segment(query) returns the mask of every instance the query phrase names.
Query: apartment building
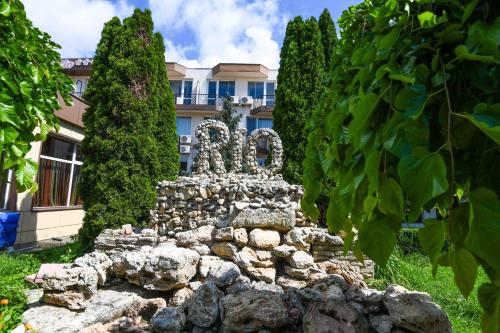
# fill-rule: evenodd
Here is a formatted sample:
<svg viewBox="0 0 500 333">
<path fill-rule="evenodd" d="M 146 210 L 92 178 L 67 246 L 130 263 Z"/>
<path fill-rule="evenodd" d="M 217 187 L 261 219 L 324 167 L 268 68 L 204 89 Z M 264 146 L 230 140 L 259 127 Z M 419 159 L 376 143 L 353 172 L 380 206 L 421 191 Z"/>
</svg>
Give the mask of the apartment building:
<svg viewBox="0 0 500 333">
<path fill-rule="evenodd" d="M 78 194 L 78 185 L 82 160 L 80 149 L 80 143 L 83 138 L 83 129 L 82 116 L 87 106 L 81 97 L 87 86 L 91 71 L 92 59 L 71 58 L 62 60 L 62 68 L 74 81 L 73 106 L 65 106 L 61 99 L 62 109 L 56 112 L 62 126 L 58 133 L 51 133 L 46 141 L 34 143 L 28 156 L 40 163 L 37 178 L 39 189 L 34 195 L 27 193 L 16 193 L 15 182 L 11 174 L 8 181 L 0 187 L 0 209 L 7 209 L 21 212 L 20 225 L 16 244 L 26 244 L 54 238 L 60 238 L 76 234 L 81 225 L 84 214 L 81 199 Z M 258 64 L 221 63 L 211 68 L 188 68 L 176 63 L 166 63 L 167 71 L 173 93 L 177 117 L 176 121 L 179 144 L 181 170 L 187 173 L 191 171 L 195 153 L 193 148 L 196 143 L 195 129 L 203 120 L 214 117 L 222 108 L 224 98 L 229 97 L 237 113 L 242 115 L 239 127 L 246 128 L 248 133 L 257 128 L 272 128 L 272 112 L 274 107 L 277 71 Z M 268 147 L 264 141 L 258 150 L 260 161 L 264 163 Z"/>
</svg>

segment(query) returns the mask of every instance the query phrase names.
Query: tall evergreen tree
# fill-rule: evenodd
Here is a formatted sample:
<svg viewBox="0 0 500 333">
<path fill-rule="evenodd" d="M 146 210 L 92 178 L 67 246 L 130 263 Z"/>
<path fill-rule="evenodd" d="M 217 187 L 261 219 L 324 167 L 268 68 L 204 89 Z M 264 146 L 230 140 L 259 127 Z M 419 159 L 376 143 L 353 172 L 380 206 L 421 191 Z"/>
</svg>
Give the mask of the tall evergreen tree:
<svg viewBox="0 0 500 333">
<path fill-rule="evenodd" d="M 82 151 L 84 155 L 81 189 L 85 210 L 84 225 L 80 234 L 83 241 L 90 245 L 94 238 L 104 227 L 115 228 L 124 224 L 143 225 L 149 220 L 149 210 L 154 206 L 155 196 L 155 184 L 162 179 L 173 179 L 178 173 L 179 161 L 175 131 L 175 112 L 172 95 L 168 82 L 164 60 L 164 50 L 163 39 L 159 33 L 153 34 L 153 24 L 150 11 L 136 9 L 131 17 L 126 19 L 121 23 L 117 17 L 105 24 L 97 49 L 90 80 L 84 97 L 90 105 L 84 116 L 84 131 L 85 137 L 82 143 Z"/>
<path fill-rule="evenodd" d="M 327 8 L 325 8 L 319 18 L 318 22 L 321 33 L 321 38 L 323 49 L 325 61 L 325 71 L 328 73 L 331 68 L 332 64 L 332 58 L 334 54 L 338 38 L 336 31 L 335 25 Z"/>
<path fill-rule="evenodd" d="M 305 155 L 305 149 L 307 142 L 307 136 L 306 125 L 325 88 L 324 56 L 321 41 L 321 35 L 317 21 L 314 17 L 305 21 L 299 16 L 288 23 L 280 57 L 280 67 L 277 80 L 276 103 L 273 113 L 273 127 L 281 137 L 283 144 L 283 174 L 286 180 L 293 183 L 301 183 L 302 177 L 302 161 Z"/>
</svg>

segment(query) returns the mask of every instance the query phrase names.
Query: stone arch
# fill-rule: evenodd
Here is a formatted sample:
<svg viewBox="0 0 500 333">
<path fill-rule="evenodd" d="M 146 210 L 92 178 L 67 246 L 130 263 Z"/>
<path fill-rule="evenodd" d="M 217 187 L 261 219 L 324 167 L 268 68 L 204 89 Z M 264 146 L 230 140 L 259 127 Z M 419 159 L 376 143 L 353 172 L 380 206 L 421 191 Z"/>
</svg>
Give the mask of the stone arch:
<svg viewBox="0 0 500 333">
<path fill-rule="evenodd" d="M 222 157 L 220 152 L 221 148 L 228 144 L 229 140 L 229 129 L 223 122 L 216 120 L 210 119 L 202 122 L 197 128 L 195 132 L 199 145 L 196 172 L 198 174 L 210 174 L 210 164 L 212 164 L 213 172 L 218 175 L 222 175 L 226 173 L 226 171 Z M 213 143 L 210 138 L 210 130 L 216 130 L 216 136 Z"/>
<path fill-rule="evenodd" d="M 278 135 L 274 130 L 267 128 L 261 128 L 253 131 L 247 139 L 246 156 L 246 163 L 250 173 L 254 174 L 276 175 L 281 169 L 282 165 L 282 156 L 283 150 L 281 140 Z M 268 139 L 269 143 L 272 148 L 272 160 L 270 165 L 266 167 L 261 167 L 258 163 L 256 153 L 257 144 L 259 139 Z"/>
</svg>

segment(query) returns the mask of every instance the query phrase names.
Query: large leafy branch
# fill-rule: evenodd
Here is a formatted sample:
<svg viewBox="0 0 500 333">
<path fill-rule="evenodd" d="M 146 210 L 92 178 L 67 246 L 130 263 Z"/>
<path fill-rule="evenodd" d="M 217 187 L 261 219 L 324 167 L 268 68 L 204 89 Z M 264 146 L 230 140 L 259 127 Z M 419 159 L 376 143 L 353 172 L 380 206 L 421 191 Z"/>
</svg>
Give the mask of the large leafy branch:
<svg viewBox="0 0 500 333">
<path fill-rule="evenodd" d="M 492 1 L 408 1 L 366 1 L 345 11 L 339 22 L 342 31 L 334 59 L 330 88 L 310 120 L 304 183 L 306 189 L 302 207 L 310 217 L 315 218 L 319 215 L 315 203 L 321 190 L 319 185 L 334 181 L 335 187 L 329 188 L 330 200 L 327 215 L 328 224 L 334 232 L 343 231 L 346 235 L 345 249 L 352 249 L 361 261 L 363 252 L 383 266 L 393 250 L 402 221 L 413 222 L 418 219 L 423 210 L 437 209 L 439 218 L 424 221 L 419 237 L 422 246 L 428 254 L 435 272 L 439 266 L 451 266 L 458 288 L 467 297 L 472 290 L 479 266 L 484 268 L 491 281 L 479 287 L 479 299 L 484 310 L 482 326 L 484 332 L 500 332 L 500 314 L 500 165 L 500 7 Z"/>
<path fill-rule="evenodd" d="M 27 17 L 22 3 L 18 0 L 0 0 L 0 155 L 0 177 L 4 177 L 5 170 L 10 169 L 14 171 L 18 191 L 23 191 L 29 189 L 33 191 L 37 189 L 34 179 L 37 169 L 37 165 L 35 161 L 26 157 L 27 152 L 31 149 L 31 142 L 45 140 L 49 131 L 58 129 L 59 123 L 53 111 L 60 108 L 57 98 L 58 92 L 62 96 L 66 103 L 70 104 L 71 79 L 61 72 L 60 61 L 60 56 L 56 49 L 61 48 L 57 44 L 51 41 L 49 35 L 34 27 Z"/>
</svg>

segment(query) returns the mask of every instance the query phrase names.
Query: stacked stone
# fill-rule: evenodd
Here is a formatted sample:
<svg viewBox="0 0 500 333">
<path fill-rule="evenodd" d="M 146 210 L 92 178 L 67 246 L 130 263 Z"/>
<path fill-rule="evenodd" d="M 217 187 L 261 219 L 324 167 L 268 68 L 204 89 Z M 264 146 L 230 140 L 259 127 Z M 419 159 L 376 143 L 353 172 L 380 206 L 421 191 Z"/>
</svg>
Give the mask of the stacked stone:
<svg viewBox="0 0 500 333">
<path fill-rule="evenodd" d="M 197 128 L 195 132 L 199 145 L 197 169 L 196 172 L 199 174 L 210 174 L 210 163 L 212 163 L 212 167 L 215 174 L 221 175 L 226 173 L 223 159 L 220 153 L 221 149 L 222 148 L 229 143 L 229 131 L 226 125 L 222 122 L 211 119 L 203 121 Z M 215 134 L 215 138 L 212 142 L 210 136 L 212 130 Z"/>
<path fill-rule="evenodd" d="M 105 252 L 110 255 L 115 252 L 122 252 L 126 250 L 132 251 L 133 250 L 138 250 L 144 246 L 156 246 L 158 242 L 157 233 L 151 229 L 145 229 L 135 232 L 130 225 L 126 225 L 119 229 L 114 230 L 110 229 L 104 230 L 95 240 L 95 248 L 102 252 Z"/>
<path fill-rule="evenodd" d="M 270 176 L 276 174 L 281 170 L 282 164 L 282 156 L 283 150 L 281 141 L 277 133 L 271 129 L 267 128 L 260 128 L 252 131 L 247 141 L 246 164 L 248 167 L 251 174 L 257 174 Z M 272 158 L 271 166 L 266 167 L 260 167 L 256 158 L 257 153 L 256 151 L 257 145 L 260 140 L 266 140 L 272 148 L 271 154 Z"/>
<path fill-rule="evenodd" d="M 176 181 L 165 181 L 160 183 L 157 188 L 157 203 L 151 213 L 151 228 L 157 230 L 160 235 L 166 235 L 170 232 L 177 232 L 183 230 L 189 230 L 204 225 L 228 226 L 232 220 L 243 211 L 259 209 L 261 214 L 266 214 L 278 211 L 287 213 L 293 211 L 296 226 L 314 226 L 312 222 L 305 218 L 300 206 L 300 201 L 303 195 L 303 186 L 287 184 L 279 175 L 271 179 L 263 179 L 241 174 L 229 174 L 224 177 L 210 176 L 181 177 Z"/>
</svg>

